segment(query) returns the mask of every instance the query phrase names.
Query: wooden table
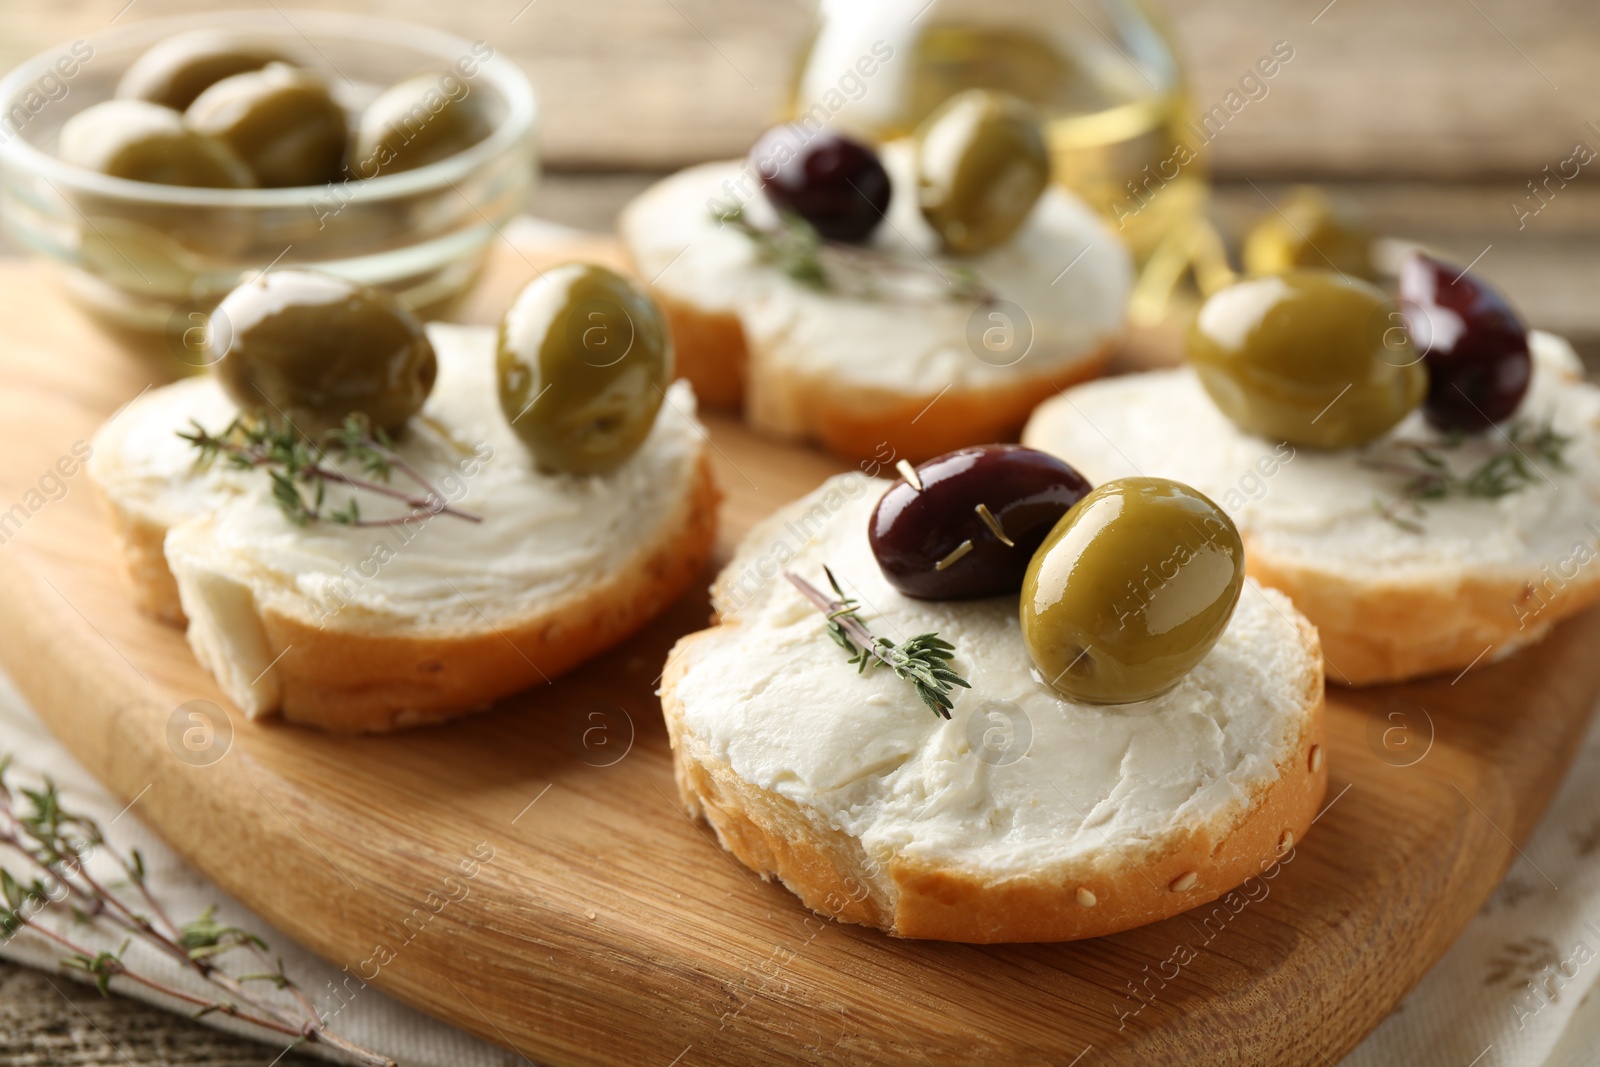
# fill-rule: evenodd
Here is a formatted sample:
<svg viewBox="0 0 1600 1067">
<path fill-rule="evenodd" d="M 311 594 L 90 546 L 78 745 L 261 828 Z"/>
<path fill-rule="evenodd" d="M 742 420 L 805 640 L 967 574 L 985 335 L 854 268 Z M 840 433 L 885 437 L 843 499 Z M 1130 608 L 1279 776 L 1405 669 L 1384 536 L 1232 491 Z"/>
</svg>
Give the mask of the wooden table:
<svg viewBox="0 0 1600 1067">
<path fill-rule="evenodd" d="M 1600 97 L 1600 5 L 1554 0 L 1418 0 L 1390 4 L 1340 0 L 1154 0 L 1168 12 L 1199 110 L 1216 106 L 1275 42 L 1284 41 L 1295 53 L 1262 97 L 1245 106 L 1213 145 L 1219 173 L 1230 178 L 1316 174 L 1354 178 L 1405 176 L 1439 181 L 1498 175 L 1518 186 L 1566 158 L 1580 138 L 1600 149 L 1595 100 Z M 668 167 L 742 151 L 786 99 L 796 54 L 807 36 L 818 0 L 481 0 L 444 6 L 428 0 L 284 0 L 273 7 L 358 11 L 438 25 L 518 59 L 533 75 L 545 104 L 543 141 L 549 158 L 566 166 Z M 214 0 L 51 0 L 7 3 L 0 12 L 0 70 L 46 48 L 125 22 L 218 9 Z"/>
</svg>

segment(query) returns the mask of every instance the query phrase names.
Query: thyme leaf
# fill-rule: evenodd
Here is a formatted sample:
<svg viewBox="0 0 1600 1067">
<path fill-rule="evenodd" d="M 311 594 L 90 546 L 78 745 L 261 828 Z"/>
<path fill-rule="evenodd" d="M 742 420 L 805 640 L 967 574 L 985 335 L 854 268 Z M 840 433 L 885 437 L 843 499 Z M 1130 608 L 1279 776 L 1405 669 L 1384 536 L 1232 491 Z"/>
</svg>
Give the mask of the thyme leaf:
<svg viewBox="0 0 1600 1067">
<path fill-rule="evenodd" d="M 760 258 L 797 282 L 816 291 L 838 293 L 859 299 L 923 303 L 948 301 L 986 303 L 997 299 L 972 268 L 964 264 L 947 264 L 941 268 L 929 261 L 926 269 L 863 245 L 824 239 L 808 221 L 793 212 L 779 211 L 776 226 L 760 227 L 749 220 L 742 204 L 715 210 L 711 217 L 720 224 L 733 226 L 754 242 Z M 921 284 L 920 293 L 905 285 L 890 289 L 882 283 L 889 277 Z"/>
<path fill-rule="evenodd" d="M 971 689 L 971 685 L 948 665 L 954 657 L 954 646 L 933 633 L 919 634 L 898 645 L 890 639 L 873 635 L 861 619 L 857 602 L 845 594 L 831 570 L 825 566 L 824 571 L 835 594 L 831 599 L 806 580 L 791 572 L 784 576 L 815 606 L 827 616 L 829 636 L 850 655 L 848 663 L 857 666 L 859 674 L 878 664 L 889 667 L 899 677 L 911 681 L 918 695 L 931 711 L 945 719 L 950 719 L 953 701 L 950 695 L 953 685 Z"/>
<path fill-rule="evenodd" d="M 192 444 L 200 470 L 222 461 L 235 470 L 264 469 L 270 480 L 272 498 L 289 522 L 300 527 L 324 520 L 337 524 L 365 527 L 390 526 L 437 514 L 446 514 L 476 523 L 482 517 L 447 504 L 442 494 L 398 455 L 389 436 L 381 429 L 373 429 L 364 417 L 352 415 L 315 445 L 291 425 L 235 418 L 221 433 L 212 433 L 192 419 L 190 431 L 178 431 L 178 436 Z M 329 509 L 325 503 L 330 482 L 402 501 L 410 510 L 398 517 L 364 518 L 353 494 L 342 507 Z M 412 493 L 389 485 L 391 474 L 398 470 L 421 490 Z M 359 476 L 347 473 L 337 462 L 353 465 L 362 472 Z"/>
<path fill-rule="evenodd" d="M 232 974 L 223 957 L 236 949 L 272 967 L 265 943 L 253 933 L 217 922 L 212 908 L 190 923 L 174 924 L 149 886 L 143 857 L 135 850 L 124 853 L 111 845 L 94 819 L 66 808 L 55 784 L 47 778 L 37 790 L 13 786 L 7 778 L 10 760 L 0 756 L 0 858 L 19 861 L 22 876 L 0 864 L 0 939 L 27 935 L 49 942 L 62 951 L 61 967 L 89 975 L 102 995 L 109 995 L 113 981 L 133 982 L 190 1006 L 196 1016 L 224 1014 L 286 1038 L 325 1046 L 345 1061 L 371 1067 L 396 1067 L 395 1062 L 332 1031 L 310 998 L 285 972 L 281 961 L 264 974 Z M 150 977 L 126 957 L 135 939 L 172 959 L 203 982 L 204 994 Z M 85 946 L 66 924 L 43 922 L 42 917 L 54 907 L 78 926 L 121 940 L 114 952 Z M 87 861 L 92 853 L 117 871 L 119 881 L 104 882 L 89 870 Z M 268 981 L 289 998 L 265 999 L 246 987 L 248 981 Z"/>
<path fill-rule="evenodd" d="M 756 246 L 761 259 L 774 265 L 788 276 L 811 288 L 826 292 L 833 287 L 820 258 L 822 239 L 814 227 L 796 214 L 780 213 L 778 226 L 768 229 L 758 227 L 749 221 L 742 206 L 734 206 L 712 216 L 720 223 L 731 225 L 743 232 Z"/>
<path fill-rule="evenodd" d="M 1503 446 L 1466 471 L 1458 474 L 1447 458 L 1461 447 L 1467 437 L 1457 431 L 1438 442 L 1395 440 L 1385 446 L 1400 453 L 1398 458 L 1380 455 L 1374 450 L 1365 451 L 1357 461 L 1366 469 L 1395 474 L 1405 478 L 1397 501 L 1374 500 L 1375 512 L 1406 531 L 1419 534 L 1426 531 L 1420 520 L 1426 517 L 1425 502 L 1460 497 L 1492 500 L 1509 496 L 1548 478 L 1539 465 L 1540 461 L 1562 472 L 1569 469 L 1565 453 L 1573 438 L 1556 430 L 1549 421 L 1535 424 L 1516 423 L 1504 431 Z"/>
</svg>

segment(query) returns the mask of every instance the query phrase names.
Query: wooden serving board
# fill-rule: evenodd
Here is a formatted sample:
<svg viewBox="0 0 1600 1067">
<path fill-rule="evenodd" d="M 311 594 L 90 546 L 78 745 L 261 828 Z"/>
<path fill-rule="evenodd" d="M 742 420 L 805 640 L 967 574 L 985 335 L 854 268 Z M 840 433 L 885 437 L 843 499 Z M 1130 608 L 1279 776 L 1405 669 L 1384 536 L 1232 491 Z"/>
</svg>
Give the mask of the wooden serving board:
<svg viewBox="0 0 1600 1067">
<path fill-rule="evenodd" d="M 380 739 L 342 739 L 231 713 L 232 743 L 214 764 L 182 748 L 186 701 L 225 702 L 177 633 L 134 612 L 85 475 L 48 475 L 101 421 L 154 380 L 150 365 L 119 350 L 62 301 L 34 265 L 0 265 L 0 512 L 20 503 L 24 521 L 0 552 L 0 659 L 58 735 L 107 786 L 220 886 L 326 958 L 422 1010 L 547 1065 L 874 1064 L 1332 1064 L 1383 1018 L 1441 954 L 1491 891 L 1556 788 L 1600 688 L 1600 613 L 1571 622 L 1535 649 L 1460 677 L 1370 691 L 1330 692 L 1330 801 L 1310 836 L 1235 909 L 1212 907 L 1113 937 L 1065 945 L 973 946 L 908 942 L 820 919 L 734 862 L 678 806 L 654 684 L 670 643 L 708 618 L 704 593 L 693 593 L 638 637 L 567 678 L 461 722 Z M 841 468 L 818 454 L 775 446 L 715 417 L 711 424 L 724 503 L 720 555 L 759 517 Z M 506 252 L 467 312 L 491 320 L 533 263 Z"/>
</svg>

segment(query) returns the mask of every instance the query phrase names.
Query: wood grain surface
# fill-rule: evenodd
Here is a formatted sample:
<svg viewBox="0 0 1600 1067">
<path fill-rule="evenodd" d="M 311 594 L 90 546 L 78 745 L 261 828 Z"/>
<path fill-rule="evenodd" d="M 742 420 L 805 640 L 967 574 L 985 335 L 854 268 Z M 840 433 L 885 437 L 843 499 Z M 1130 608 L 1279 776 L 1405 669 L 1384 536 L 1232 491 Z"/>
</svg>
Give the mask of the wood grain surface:
<svg viewBox="0 0 1600 1067">
<path fill-rule="evenodd" d="M 1475 913 L 1551 796 L 1600 686 L 1600 614 L 1578 619 L 1532 650 L 1457 678 L 1330 696 L 1331 801 L 1311 834 L 1237 909 L 1212 907 L 1110 938 L 1067 945 L 973 946 L 907 942 L 819 919 L 732 861 L 678 806 L 653 684 L 672 639 L 706 621 L 704 595 L 691 595 L 634 640 L 565 679 L 457 724 L 380 739 L 342 739 L 232 714 L 232 745 L 208 766 L 167 739 L 185 701 L 225 702 L 177 633 L 132 610 L 95 502 L 81 472 L 36 509 L 29 494 L 63 454 L 159 375 L 88 327 L 33 267 L 0 266 L 0 511 L 20 502 L 28 516 L 0 553 L 0 660 L 60 737 L 118 797 L 139 800 L 140 816 L 225 890 L 326 958 L 410 1004 L 546 1065 L 1069 1063 L 1090 1049 L 1086 1063 L 1324 1064 L 1338 1058 L 1390 1010 Z M 759 516 L 839 468 L 821 455 L 772 446 L 724 419 L 711 422 L 725 504 L 721 553 Z M 478 314 L 535 266 L 529 252 L 501 254 Z"/>
</svg>

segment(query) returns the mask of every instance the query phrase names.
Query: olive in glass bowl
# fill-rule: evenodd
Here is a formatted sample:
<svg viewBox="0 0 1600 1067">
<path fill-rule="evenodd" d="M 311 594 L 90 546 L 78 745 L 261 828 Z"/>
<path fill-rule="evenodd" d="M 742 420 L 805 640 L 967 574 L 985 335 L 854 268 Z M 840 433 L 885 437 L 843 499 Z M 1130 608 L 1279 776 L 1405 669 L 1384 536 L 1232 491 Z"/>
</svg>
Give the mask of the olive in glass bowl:
<svg viewBox="0 0 1600 1067">
<path fill-rule="evenodd" d="M 125 71 L 116 88 L 116 98 L 142 100 L 182 112 L 207 88 L 227 77 L 260 69 L 274 62 L 287 63 L 292 61 L 287 53 L 265 45 L 250 36 L 209 29 L 179 33 L 160 42 L 137 58 Z"/>
<path fill-rule="evenodd" d="M 299 68 L 274 62 L 261 69 L 226 77 L 204 90 L 184 113 L 184 123 L 197 132 L 224 142 L 249 165 L 261 186 L 268 188 L 316 186 L 339 179 L 344 160 L 347 129 L 346 115 L 321 79 Z"/>
<path fill-rule="evenodd" d="M 132 181 L 201 188 L 249 188 L 256 184 L 253 172 L 226 142 L 195 131 L 172 109 L 139 100 L 114 100 L 99 103 L 75 115 L 62 128 L 59 151 L 63 160 L 86 169 Z"/>
<path fill-rule="evenodd" d="M 536 177 L 537 99 L 523 71 L 489 45 L 430 28 L 363 15 L 326 11 L 296 11 L 292 26 L 273 8 L 131 22 L 88 36 L 77 47 L 62 45 L 28 59 L 0 80 L 0 108 L 30 114 L 0 146 L 0 211 L 10 240 L 54 266 L 74 299 L 129 341 L 192 369 L 204 362 L 188 341 L 209 311 L 238 284 L 269 266 L 313 269 L 386 289 L 419 315 L 434 316 L 448 310 L 478 275 L 498 232 L 525 208 Z M 165 42 L 197 30 L 243 38 L 322 80 L 351 124 L 386 89 L 422 71 L 449 71 L 470 87 L 491 124 L 488 136 L 453 155 L 410 170 L 357 180 L 340 180 L 299 187 L 230 189 L 169 185 L 121 178 L 59 158 L 61 129 L 75 114 L 110 98 L 116 84 L 138 59 Z M 65 94 L 28 113 L 42 77 L 59 77 L 62 58 L 85 54 Z"/>
<path fill-rule="evenodd" d="M 480 142 L 492 132 L 492 121 L 481 96 L 472 93 L 468 84 L 448 73 L 418 75 L 386 90 L 364 110 L 351 149 L 351 172 L 359 178 L 410 170 L 450 157 Z"/>
</svg>

